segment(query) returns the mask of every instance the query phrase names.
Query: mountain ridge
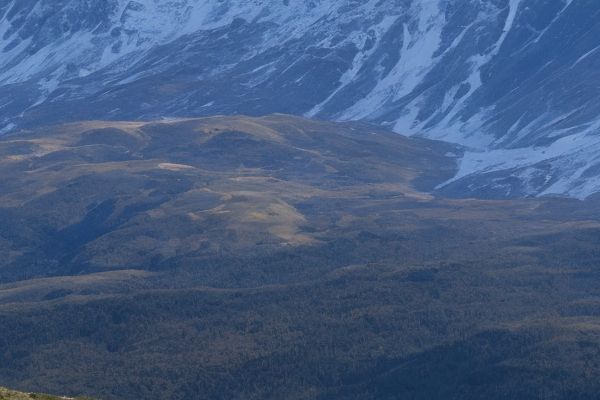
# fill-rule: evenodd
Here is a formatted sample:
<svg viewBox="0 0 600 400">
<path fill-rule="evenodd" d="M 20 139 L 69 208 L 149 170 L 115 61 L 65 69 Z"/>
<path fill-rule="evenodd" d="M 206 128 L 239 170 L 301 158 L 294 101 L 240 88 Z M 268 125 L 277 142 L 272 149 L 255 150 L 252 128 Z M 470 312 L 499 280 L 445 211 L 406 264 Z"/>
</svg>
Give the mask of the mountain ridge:
<svg viewBox="0 0 600 400">
<path fill-rule="evenodd" d="M 562 195 L 584 198 L 599 190 L 600 141 L 598 137 L 600 106 L 596 85 L 600 26 L 600 5 L 590 0 L 562 0 L 549 3 L 537 0 L 462 0 L 337 2 L 327 0 L 261 3 L 230 0 L 225 2 L 169 1 L 51 2 L 47 0 L 13 1 L 0 1 L 0 46 L 4 60 L 0 65 L 0 94 L 10 100 L 0 105 L 0 128 L 3 132 L 53 122 L 89 119 L 158 119 L 162 117 L 188 117 L 238 113 L 258 116 L 278 112 L 335 120 L 369 120 L 404 134 L 420 135 L 463 145 L 466 149 L 456 177 L 445 186 L 447 191 L 486 197 L 510 197 Z"/>
</svg>

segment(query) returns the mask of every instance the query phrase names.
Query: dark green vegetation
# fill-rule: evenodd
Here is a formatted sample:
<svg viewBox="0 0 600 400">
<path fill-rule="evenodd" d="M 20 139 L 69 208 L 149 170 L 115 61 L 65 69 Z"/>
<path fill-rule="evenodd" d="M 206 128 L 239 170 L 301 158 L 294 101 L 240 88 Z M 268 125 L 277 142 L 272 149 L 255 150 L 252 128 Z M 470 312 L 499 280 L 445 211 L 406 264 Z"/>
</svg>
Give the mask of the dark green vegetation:
<svg viewBox="0 0 600 400">
<path fill-rule="evenodd" d="M 451 176 L 455 161 L 446 155 L 458 151 L 440 143 L 398 136 L 367 125 L 320 123 L 280 115 L 263 118 L 225 117 L 146 124 L 87 122 L 27 132 L 0 141 L 0 280 L 0 383 L 21 389 L 116 399 L 589 399 L 600 393 L 600 217 L 598 200 L 539 199 L 506 201 L 441 198 L 430 194 L 435 184 Z"/>
</svg>

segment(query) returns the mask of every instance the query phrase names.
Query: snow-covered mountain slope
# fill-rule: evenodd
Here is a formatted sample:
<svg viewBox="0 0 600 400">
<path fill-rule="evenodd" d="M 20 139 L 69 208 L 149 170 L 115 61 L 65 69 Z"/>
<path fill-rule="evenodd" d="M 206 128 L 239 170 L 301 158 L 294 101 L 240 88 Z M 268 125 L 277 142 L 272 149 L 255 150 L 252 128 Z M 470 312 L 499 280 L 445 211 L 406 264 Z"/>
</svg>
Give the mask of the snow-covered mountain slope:
<svg viewBox="0 0 600 400">
<path fill-rule="evenodd" d="M 422 135 L 465 145 L 458 176 L 439 189 L 452 194 L 475 193 L 492 197 L 557 194 L 585 197 L 600 190 L 600 3 L 595 0 L 272 0 L 0 0 L 0 132 L 14 131 L 20 127 L 67 120 L 96 118 L 123 119 L 242 113 L 253 115 L 280 112 L 337 120 L 363 119 L 388 126 L 400 133 Z"/>
</svg>

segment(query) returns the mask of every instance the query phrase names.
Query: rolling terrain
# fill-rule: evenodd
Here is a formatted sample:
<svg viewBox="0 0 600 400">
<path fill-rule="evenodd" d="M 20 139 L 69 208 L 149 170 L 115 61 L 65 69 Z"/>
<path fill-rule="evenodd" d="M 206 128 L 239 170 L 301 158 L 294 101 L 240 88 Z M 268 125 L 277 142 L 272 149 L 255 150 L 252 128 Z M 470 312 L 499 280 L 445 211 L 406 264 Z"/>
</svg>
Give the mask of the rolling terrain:
<svg viewBox="0 0 600 400">
<path fill-rule="evenodd" d="M 106 399 L 433 399 L 591 399 L 600 391 L 600 299 L 597 295 L 600 227 L 597 199 L 542 198 L 503 200 L 453 198 L 434 188 L 454 175 L 463 149 L 441 142 L 400 136 L 369 124 L 319 122 L 278 114 L 265 117 L 219 117 L 157 121 L 81 121 L 26 130 L 0 139 L 0 320 L 0 383 L 23 390 L 91 396 Z"/>
</svg>

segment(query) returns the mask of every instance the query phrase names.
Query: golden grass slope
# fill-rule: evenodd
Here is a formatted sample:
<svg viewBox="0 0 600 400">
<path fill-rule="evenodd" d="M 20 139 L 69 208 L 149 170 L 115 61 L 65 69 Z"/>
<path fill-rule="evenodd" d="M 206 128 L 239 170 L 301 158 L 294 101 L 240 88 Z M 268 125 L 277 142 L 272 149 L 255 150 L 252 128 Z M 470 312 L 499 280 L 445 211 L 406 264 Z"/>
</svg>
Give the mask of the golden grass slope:
<svg viewBox="0 0 600 400">
<path fill-rule="evenodd" d="M 193 253 L 206 255 L 256 249 L 261 246 L 276 247 L 312 245 L 321 241 L 314 230 L 307 230 L 317 217 L 298 208 L 298 204 L 318 198 L 339 199 L 365 199 L 378 193 L 421 201 L 430 201 L 432 197 L 412 184 L 422 177 L 439 181 L 454 168 L 453 161 L 443 156 L 448 148 L 437 143 L 405 138 L 367 125 L 318 122 L 282 115 L 259 118 L 238 116 L 172 120 L 151 123 L 90 121 L 44 128 L 0 139 L 0 174 L 9 178 L 0 187 L 0 212 L 26 221 L 24 225 L 0 233 L 0 248 L 6 255 L 0 265 L 14 265 L 43 246 L 38 242 L 48 235 L 60 238 L 62 233 L 70 237 L 58 240 L 73 248 L 75 262 L 93 266 L 95 270 L 140 268 L 152 260 L 165 260 Z M 42 256 L 46 263 L 51 257 Z"/>
<path fill-rule="evenodd" d="M 20 392 L 0 387 L 0 400 L 69 400 L 67 399 L 76 400 L 84 400 L 84 398 L 75 398 L 58 396 L 54 396 L 45 394 L 35 393 L 28 393 Z"/>
</svg>

